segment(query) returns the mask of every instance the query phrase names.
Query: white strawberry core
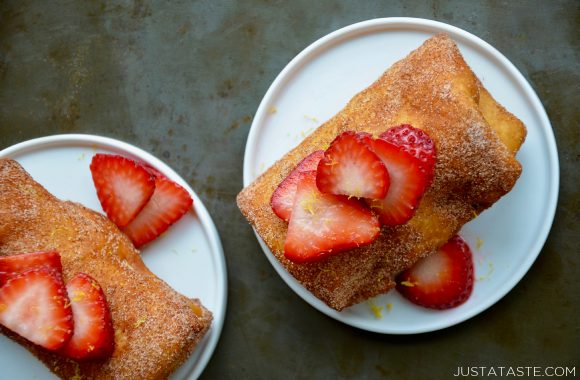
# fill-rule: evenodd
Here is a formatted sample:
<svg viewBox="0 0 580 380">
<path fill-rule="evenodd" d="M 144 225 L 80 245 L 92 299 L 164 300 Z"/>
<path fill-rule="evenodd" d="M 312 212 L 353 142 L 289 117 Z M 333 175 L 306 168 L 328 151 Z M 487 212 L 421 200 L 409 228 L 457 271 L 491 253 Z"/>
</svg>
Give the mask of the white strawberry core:
<svg viewBox="0 0 580 380">
<path fill-rule="evenodd" d="M 141 206 L 143 189 L 141 185 L 130 178 L 122 176 L 116 176 L 113 181 L 114 192 L 121 198 L 123 203 L 128 210 L 133 210 Z"/>
<path fill-rule="evenodd" d="M 37 344 L 43 344 L 52 333 L 54 326 L 54 318 L 53 311 L 55 307 L 50 289 L 52 284 L 48 281 L 41 282 L 30 282 L 27 278 L 28 288 L 10 306 L 10 310 L 2 313 L 2 324 L 20 335 Z"/>
<path fill-rule="evenodd" d="M 340 167 L 340 174 L 337 176 L 342 179 L 337 185 L 340 193 L 344 194 L 348 194 L 357 197 L 364 195 L 363 191 L 365 183 L 369 182 L 368 176 L 365 176 L 363 171 L 353 162 L 351 162 Z"/>
<path fill-rule="evenodd" d="M 435 284 L 445 280 L 448 274 L 447 268 L 451 265 L 448 256 L 435 253 L 419 261 L 413 269 L 413 276 L 419 284 L 424 285 Z"/>
</svg>

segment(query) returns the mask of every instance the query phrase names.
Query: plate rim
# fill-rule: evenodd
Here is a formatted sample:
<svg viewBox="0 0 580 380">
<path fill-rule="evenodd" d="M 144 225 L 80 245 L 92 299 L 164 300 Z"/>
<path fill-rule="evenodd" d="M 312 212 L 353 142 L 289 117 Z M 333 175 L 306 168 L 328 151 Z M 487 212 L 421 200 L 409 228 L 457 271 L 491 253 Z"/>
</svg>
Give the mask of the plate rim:
<svg viewBox="0 0 580 380">
<path fill-rule="evenodd" d="M 517 285 L 535 262 L 547 239 L 553 223 L 559 194 L 559 162 L 555 138 L 551 124 L 542 103 L 530 84 L 512 62 L 494 47 L 479 37 L 460 28 L 442 22 L 420 18 L 404 17 L 394 17 L 390 18 L 376 18 L 351 24 L 324 35 L 306 47 L 289 62 L 276 77 L 263 97 L 257 110 L 247 138 L 243 164 L 243 187 L 248 186 L 256 177 L 249 164 L 255 154 L 259 134 L 273 99 L 284 87 L 285 82 L 291 80 L 292 75 L 318 55 L 329 49 L 335 44 L 361 34 L 370 34 L 377 31 L 386 32 L 390 30 L 405 30 L 422 31 L 432 34 L 447 33 L 457 42 L 463 42 L 477 47 L 479 51 L 497 60 L 513 79 L 531 103 L 540 123 L 541 140 L 546 144 L 548 155 L 548 176 L 551 180 L 548 189 L 546 200 L 547 218 L 532 245 L 531 252 L 522 263 L 520 269 L 495 296 L 489 297 L 487 301 L 454 319 L 446 319 L 439 323 L 434 323 L 422 328 L 394 329 L 376 327 L 349 320 L 340 312 L 330 308 L 300 284 L 277 260 L 254 229 L 254 233 L 264 253 L 280 277 L 297 295 L 313 307 L 328 316 L 348 325 L 364 330 L 377 333 L 399 335 L 425 333 L 447 328 L 468 320 L 484 311 L 499 301 Z"/>
<path fill-rule="evenodd" d="M 219 282 L 223 290 L 218 299 L 217 313 L 212 309 L 213 319 L 212 324 L 206 334 L 197 345 L 202 351 L 197 363 L 187 375 L 186 379 L 196 379 L 201 375 L 212 357 L 220 338 L 224 323 L 227 309 L 228 288 L 227 267 L 223 247 L 219 233 L 208 210 L 197 194 L 191 187 L 174 169 L 157 157 L 143 149 L 130 143 L 115 138 L 91 134 L 56 134 L 47 136 L 37 137 L 17 143 L 0 150 L 0 157 L 12 158 L 11 155 L 24 154 L 48 148 L 62 146 L 82 146 L 90 147 L 99 145 L 130 153 L 134 157 L 143 158 L 147 163 L 151 164 L 187 190 L 194 200 L 193 207 L 208 238 L 209 245 L 214 253 L 214 260 L 223 274 Z"/>
</svg>

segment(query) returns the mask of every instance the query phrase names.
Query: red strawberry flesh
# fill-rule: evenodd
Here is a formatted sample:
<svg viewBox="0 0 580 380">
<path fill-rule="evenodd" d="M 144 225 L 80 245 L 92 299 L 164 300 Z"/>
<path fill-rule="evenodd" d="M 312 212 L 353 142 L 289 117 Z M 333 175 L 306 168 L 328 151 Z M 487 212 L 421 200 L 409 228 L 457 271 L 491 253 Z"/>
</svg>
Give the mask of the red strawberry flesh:
<svg viewBox="0 0 580 380">
<path fill-rule="evenodd" d="M 66 285 L 74 320 L 74 332 L 69 342 L 61 348 L 60 353 L 65 356 L 77 360 L 102 359 L 111 355 L 114 348 L 114 333 L 109 308 L 103 291 L 99 284 L 91 277 L 84 273 L 79 273 Z"/>
<path fill-rule="evenodd" d="M 411 268 L 403 272 L 397 276 L 397 290 L 406 298 L 414 303 L 428 308 L 439 309 L 446 309 L 455 307 L 465 302 L 469 297 L 473 288 L 473 262 L 470 248 L 460 236 L 454 236 L 436 252 L 421 260 Z"/>
<path fill-rule="evenodd" d="M 431 138 L 423 131 L 408 124 L 403 124 L 398 126 L 393 127 L 382 133 L 379 137 L 398 146 L 422 162 L 422 166 L 427 174 L 432 178 L 436 159 L 436 152 L 435 145 Z"/>
<path fill-rule="evenodd" d="M 0 324 L 30 341 L 49 350 L 56 350 L 68 342 L 73 332 L 73 320 L 71 309 L 67 306 L 69 301 L 66 293 L 66 289 L 59 272 L 45 267 L 38 269 L 32 269 L 16 275 L 7 281 L 0 289 Z"/>
<path fill-rule="evenodd" d="M 298 164 L 279 185 L 272 195 L 270 203 L 273 211 L 280 218 L 287 222 L 290 218 L 294 202 L 294 197 L 296 193 L 297 185 L 300 173 L 303 172 L 316 170 L 319 162 L 324 155 L 324 151 L 320 150 L 312 153 L 299 162 Z"/>
<path fill-rule="evenodd" d="M 108 218 L 118 226 L 123 227 L 130 223 L 142 209 L 153 194 L 155 186 L 154 178 L 144 166 L 128 158 L 116 155 L 104 154 L 96 154 L 93 158 L 90 167 L 94 183 L 100 203 Z"/>
<path fill-rule="evenodd" d="M 0 257 L 0 286 L 10 278 L 19 273 L 32 269 L 44 267 L 52 268 L 58 272 L 62 272 L 62 266 L 59 253 L 55 251 L 48 251 L 46 252 L 35 252 L 18 254 Z"/>
<path fill-rule="evenodd" d="M 413 215 L 428 184 L 428 175 L 422 170 L 420 161 L 406 152 L 401 148 L 381 139 L 377 139 L 369 141 L 375 154 L 380 157 L 389 171 L 390 179 L 390 185 L 387 193 L 384 198 L 376 200 L 367 200 L 372 209 L 378 214 L 381 222 L 385 225 L 397 225 L 406 223 Z"/>
<path fill-rule="evenodd" d="M 129 237 L 136 247 L 140 247 L 156 238 L 184 215 L 190 208 L 193 202 L 192 198 L 184 188 L 164 176 L 155 176 L 155 190 L 149 201 L 132 222 L 122 229 Z"/>
<path fill-rule="evenodd" d="M 316 171 L 300 173 L 298 184 L 284 248 L 285 257 L 295 262 L 306 262 L 319 260 L 331 254 L 335 254 L 341 251 L 364 245 L 369 244 L 377 238 L 380 232 L 379 221 L 365 205 L 357 200 L 343 196 L 321 193 L 316 186 Z"/>
<path fill-rule="evenodd" d="M 318 165 L 316 183 L 320 191 L 324 193 L 377 199 L 385 197 L 389 184 L 389 174 L 382 161 L 368 146 L 364 141 L 367 134 L 358 134 L 350 130 L 339 135 L 325 152 L 324 156 Z"/>
</svg>

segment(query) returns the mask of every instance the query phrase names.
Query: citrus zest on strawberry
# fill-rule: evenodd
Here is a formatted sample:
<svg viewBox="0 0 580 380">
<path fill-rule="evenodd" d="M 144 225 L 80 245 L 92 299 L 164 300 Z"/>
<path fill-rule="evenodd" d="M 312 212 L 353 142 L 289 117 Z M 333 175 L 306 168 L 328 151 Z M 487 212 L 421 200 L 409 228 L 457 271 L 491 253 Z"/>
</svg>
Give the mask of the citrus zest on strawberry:
<svg viewBox="0 0 580 380">
<path fill-rule="evenodd" d="M 321 149 L 310 154 L 300 161 L 296 166 L 278 186 L 271 197 L 270 204 L 275 214 L 283 220 L 288 221 L 290 218 L 294 201 L 299 174 L 306 171 L 316 170 L 319 162 L 322 158 L 324 153 Z"/>
<path fill-rule="evenodd" d="M 318 188 L 322 193 L 326 193 L 361 198 L 384 198 L 389 185 L 389 174 L 382 161 L 369 147 L 364 141 L 369 135 L 347 131 L 337 136 L 324 153 L 324 157 L 318 163 L 316 182 Z"/>
<path fill-rule="evenodd" d="M 357 200 L 351 200 L 344 196 L 321 193 L 316 186 L 316 171 L 300 172 L 294 203 L 284 247 L 284 253 L 287 258 L 296 262 L 302 262 L 317 261 L 331 254 L 335 254 L 344 250 L 371 243 L 377 238 L 380 231 L 380 227 L 377 219 L 366 206 Z"/>
<path fill-rule="evenodd" d="M 112 354 L 114 347 L 114 332 L 110 313 L 105 295 L 99 284 L 90 276 L 84 273 L 79 273 L 69 281 L 66 287 L 70 300 L 70 304 L 74 320 L 74 331 L 71 338 L 59 351 L 62 355 L 75 360 L 90 360 L 106 358 Z"/>
<path fill-rule="evenodd" d="M 412 267 L 398 275 L 396 289 L 406 298 L 415 304 L 434 309 L 446 309 L 458 306 L 466 301 L 472 292 L 474 280 L 473 260 L 471 251 L 466 242 L 457 235 L 452 238 L 438 250 L 418 262 Z M 410 282 L 414 286 L 407 286 Z"/>
<path fill-rule="evenodd" d="M 60 273 L 47 267 L 41 267 L 37 269 L 32 269 L 13 275 L 0 289 L 0 324 L 26 339 L 51 351 L 57 350 L 70 340 L 73 330 L 73 319 L 70 308 L 65 307 L 68 301 L 65 287 Z"/>
</svg>

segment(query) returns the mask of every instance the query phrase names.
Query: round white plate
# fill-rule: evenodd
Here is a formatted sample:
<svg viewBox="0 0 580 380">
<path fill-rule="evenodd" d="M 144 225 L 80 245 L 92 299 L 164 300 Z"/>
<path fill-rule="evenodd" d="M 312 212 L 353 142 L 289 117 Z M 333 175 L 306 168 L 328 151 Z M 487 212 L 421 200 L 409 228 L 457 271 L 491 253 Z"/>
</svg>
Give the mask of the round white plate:
<svg viewBox="0 0 580 380">
<path fill-rule="evenodd" d="M 178 174 L 161 161 L 150 154 L 132 145 L 110 138 L 88 135 L 57 135 L 26 141 L 0 151 L 0 157 L 8 157 L 16 160 L 30 173 L 32 177 L 59 199 L 76 201 L 94 210 L 103 213 L 95 191 L 89 167 L 92 157 L 97 153 L 118 154 L 148 163 L 189 191 L 194 201 L 192 210 L 188 213 L 159 238 L 142 249 L 142 257 L 149 269 L 179 292 L 191 298 L 199 298 L 214 316 L 211 328 L 188 360 L 173 374 L 172 379 L 195 379 L 201 374 L 216 347 L 225 318 L 227 291 L 227 276 L 224 255 L 219 236 L 210 216 L 198 196 Z M 19 345 L 0 335 L 0 366 L 3 378 L 56 379 L 45 366 Z"/>
<path fill-rule="evenodd" d="M 492 207 L 462 229 L 461 234 L 469 243 L 474 254 L 477 280 L 471 298 L 459 307 L 444 311 L 434 311 L 416 306 L 406 301 L 394 291 L 338 312 L 328 307 L 299 284 L 280 264 L 260 239 L 263 250 L 273 266 L 286 283 L 308 303 L 329 316 L 352 326 L 379 333 L 408 334 L 432 331 L 459 323 L 481 312 L 496 302 L 515 286 L 531 266 L 545 242 L 553 220 L 558 196 L 559 170 L 556 146 L 550 123 L 537 96 L 519 71 L 498 51 L 474 35 L 452 26 L 434 21 L 410 18 L 388 18 L 367 21 L 348 26 L 323 37 L 305 49 L 288 64 L 271 85 L 258 109 L 249 134 L 244 159 L 244 186 L 248 185 L 261 173 L 317 127 L 342 109 L 351 97 L 368 86 L 396 61 L 400 60 L 434 34 L 445 32 L 455 40 L 468 63 L 494 97 L 527 125 L 528 136 L 517 157 L 523 166 L 523 172 L 514 189 Z"/>
</svg>

